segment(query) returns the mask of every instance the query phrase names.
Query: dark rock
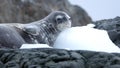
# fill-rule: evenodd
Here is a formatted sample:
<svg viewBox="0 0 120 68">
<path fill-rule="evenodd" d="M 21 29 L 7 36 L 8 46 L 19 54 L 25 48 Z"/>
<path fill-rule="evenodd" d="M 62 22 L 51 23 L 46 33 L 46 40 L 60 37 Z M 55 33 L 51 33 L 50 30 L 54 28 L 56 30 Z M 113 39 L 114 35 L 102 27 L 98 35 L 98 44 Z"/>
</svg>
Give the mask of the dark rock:
<svg viewBox="0 0 120 68">
<path fill-rule="evenodd" d="M 97 26 L 95 28 L 107 30 L 111 40 L 118 46 L 120 47 L 120 17 L 117 17 L 113 19 L 107 19 L 94 22 L 93 23 Z"/>
<path fill-rule="evenodd" d="M 118 30 L 119 30 L 120 26 L 120 17 L 117 17 L 113 19 L 107 19 L 101 20 L 94 22 L 93 22 L 96 26 L 96 28 L 100 29 L 104 29 L 109 31 L 110 30 L 115 30 L 113 29 Z"/>
<path fill-rule="evenodd" d="M 116 41 L 116 40 L 119 35 L 119 33 L 115 30 L 110 30 L 109 29 L 108 34 L 110 38 L 113 42 Z"/>
<path fill-rule="evenodd" d="M 86 68 L 84 67 L 85 63 L 83 57 L 78 53 L 77 53 L 70 51 L 55 49 L 36 49 L 20 50 L 0 49 L 0 59 L 1 65 L 4 65 L 5 67 L 20 68 L 18 67 L 23 68 L 34 68 L 32 67 L 39 68 Z M 74 57 L 76 56 L 71 56 L 72 54 L 77 55 L 77 58 Z"/>
<path fill-rule="evenodd" d="M 113 66 L 104 67 L 107 68 L 120 68 L 120 65 L 111 65 Z"/>
<path fill-rule="evenodd" d="M 108 64 L 110 63 L 110 60 L 112 60 L 114 56 L 115 55 L 104 53 L 100 53 L 96 54 L 88 60 L 87 65 L 88 67 L 93 68 L 103 68 Z M 109 64 L 109 66 L 110 66 L 110 65 Z"/>
<path fill-rule="evenodd" d="M 72 20 L 74 23 L 71 25 L 76 26 L 81 25 L 85 25 L 91 22 L 91 18 L 88 15 L 85 10 L 80 7 L 75 5 L 71 5 L 68 1 L 69 0 L 49 0 L 51 1 L 45 0 L 0 0 L 0 22 L 3 23 L 27 23 L 39 20 L 47 16 L 50 12 L 58 10 L 60 11 L 64 11 L 70 15 Z"/>
<path fill-rule="evenodd" d="M 0 60 L 0 67 L 5 68 L 5 66 Z"/>
<path fill-rule="evenodd" d="M 17 49 L 0 49 L 0 66 L 2 66 L 4 68 L 119 68 L 120 66 L 120 54 L 118 53 L 109 53 L 99 52 L 85 51 L 81 51 L 79 50 L 75 51 L 71 51 L 59 49 L 43 48 L 39 48 L 41 49 L 25 49 L 21 50 Z"/>
</svg>

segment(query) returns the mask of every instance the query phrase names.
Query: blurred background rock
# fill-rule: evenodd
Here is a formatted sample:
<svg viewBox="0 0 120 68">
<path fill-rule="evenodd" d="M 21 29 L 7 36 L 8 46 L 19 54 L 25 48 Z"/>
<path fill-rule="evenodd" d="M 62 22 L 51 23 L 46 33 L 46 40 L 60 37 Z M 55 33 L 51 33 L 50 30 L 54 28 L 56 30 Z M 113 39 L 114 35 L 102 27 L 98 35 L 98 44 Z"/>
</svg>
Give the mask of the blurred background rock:
<svg viewBox="0 0 120 68">
<path fill-rule="evenodd" d="M 64 11 L 70 15 L 73 23 L 72 22 L 72 26 L 78 26 L 85 25 L 91 22 L 92 21 L 90 17 L 83 8 L 79 7 L 80 6 L 69 4 L 71 3 L 67 0 L 0 0 L 0 23 L 27 23 L 39 20 L 43 18 L 49 14 L 50 12 L 58 10 L 60 11 Z"/>
</svg>

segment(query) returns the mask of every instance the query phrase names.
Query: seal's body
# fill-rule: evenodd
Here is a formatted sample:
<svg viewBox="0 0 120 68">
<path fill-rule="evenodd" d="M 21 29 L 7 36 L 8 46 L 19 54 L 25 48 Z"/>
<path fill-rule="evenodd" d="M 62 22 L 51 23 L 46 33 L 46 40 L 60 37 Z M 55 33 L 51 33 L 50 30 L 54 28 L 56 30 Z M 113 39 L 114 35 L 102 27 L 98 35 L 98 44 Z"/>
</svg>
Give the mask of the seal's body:
<svg viewBox="0 0 120 68">
<path fill-rule="evenodd" d="M 24 39 L 23 39 L 19 33 L 19 31 L 18 33 L 14 27 L 13 27 L 1 24 L 0 27 L 0 47 L 3 48 L 18 48 L 24 43 L 25 43 Z"/>
<path fill-rule="evenodd" d="M 33 43 L 31 44 L 35 43 L 33 44 L 38 43 L 47 44 L 51 46 L 52 46 L 54 41 L 55 41 L 56 37 L 60 32 L 66 28 L 67 28 L 71 27 L 71 23 L 70 18 L 65 12 L 59 11 L 55 11 L 51 13 L 48 16 L 41 20 L 29 23 L 30 24 L 0 24 L 0 46 L 2 47 L 15 48 L 19 48 L 22 44 L 27 43 L 29 44 L 30 42 L 30 44 Z"/>
</svg>

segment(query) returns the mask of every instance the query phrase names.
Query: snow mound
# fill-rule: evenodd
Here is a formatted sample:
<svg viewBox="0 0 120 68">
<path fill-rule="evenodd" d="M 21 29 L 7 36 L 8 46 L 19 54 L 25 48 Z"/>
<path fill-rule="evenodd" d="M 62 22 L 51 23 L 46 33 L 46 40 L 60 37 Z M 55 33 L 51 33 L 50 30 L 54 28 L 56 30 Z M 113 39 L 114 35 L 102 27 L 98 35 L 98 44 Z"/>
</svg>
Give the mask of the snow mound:
<svg viewBox="0 0 120 68">
<path fill-rule="evenodd" d="M 21 49 L 25 49 L 38 48 L 53 48 L 49 46 L 50 45 L 44 44 L 24 44 L 19 48 Z"/>
<path fill-rule="evenodd" d="M 53 47 L 56 48 L 62 49 L 66 49 L 66 48 L 70 50 L 87 50 L 91 51 L 106 52 L 110 52 L 108 53 L 115 52 L 120 53 L 120 49 L 111 41 L 108 35 L 107 31 L 103 30 L 96 29 L 91 27 L 85 26 L 81 26 L 83 27 L 75 27 L 69 28 L 60 33 L 55 42 Z"/>
</svg>

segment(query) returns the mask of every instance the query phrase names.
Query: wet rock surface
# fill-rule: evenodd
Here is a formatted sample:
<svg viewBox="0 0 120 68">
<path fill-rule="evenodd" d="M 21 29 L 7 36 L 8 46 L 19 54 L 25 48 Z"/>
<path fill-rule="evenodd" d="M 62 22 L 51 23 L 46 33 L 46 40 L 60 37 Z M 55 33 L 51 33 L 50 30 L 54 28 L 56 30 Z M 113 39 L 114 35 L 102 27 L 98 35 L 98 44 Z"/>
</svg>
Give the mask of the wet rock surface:
<svg viewBox="0 0 120 68">
<path fill-rule="evenodd" d="M 16 49 L 12 50 L 14 49 L 0 49 L 0 67 L 5 68 L 119 68 L 120 66 L 120 54 L 114 53 L 106 53 L 98 52 L 82 51 L 70 51 L 58 49 L 51 49 L 43 48 L 41 49 L 28 49 L 28 50 L 26 49 L 22 50 Z"/>
<path fill-rule="evenodd" d="M 32 49 L 28 50 L 30 49 L 26 50 L 12 50 L 0 49 L 0 55 L 1 53 L 0 60 L 1 61 L 0 64 L 2 67 L 11 68 L 9 67 L 18 68 L 84 68 L 85 63 L 84 58 L 84 57 L 79 54 L 80 53 L 66 51 L 66 50 L 50 49 Z"/>
<path fill-rule="evenodd" d="M 71 18 L 74 23 L 71 25 L 74 26 L 85 25 L 91 22 L 92 21 L 88 14 L 87 14 L 85 10 L 80 7 L 76 5 L 73 5 L 68 2 L 68 0 L 48 0 L 50 1 L 46 0 L 0 0 L 0 23 L 27 23 L 39 20 L 47 16 L 50 12 L 60 10 L 58 11 L 63 11 L 67 13 L 71 16 Z"/>
</svg>

